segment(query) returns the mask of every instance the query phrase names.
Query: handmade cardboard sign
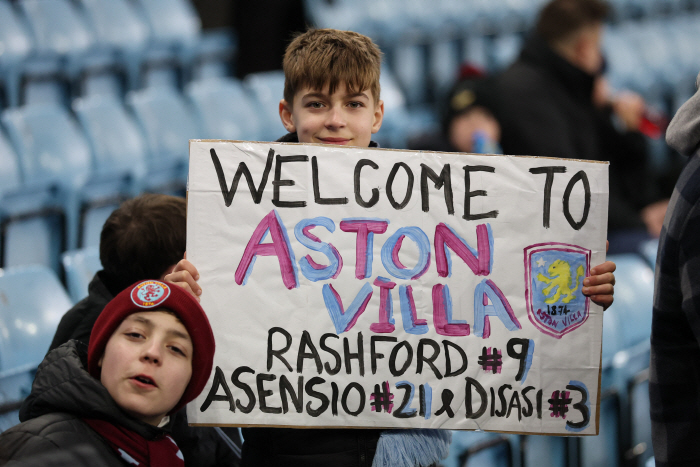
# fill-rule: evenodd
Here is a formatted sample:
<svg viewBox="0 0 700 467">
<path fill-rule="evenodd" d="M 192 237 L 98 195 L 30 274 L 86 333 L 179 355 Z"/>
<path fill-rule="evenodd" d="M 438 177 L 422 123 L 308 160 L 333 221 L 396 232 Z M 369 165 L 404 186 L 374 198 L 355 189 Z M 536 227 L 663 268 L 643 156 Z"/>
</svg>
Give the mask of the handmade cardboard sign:
<svg viewBox="0 0 700 467">
<path fill-rule="evenodd" d="M 525 157 L 437 153 L 314 145 L 195 140 L 191 141 L 188 195 L 187 256 L 200 271 L 201 302 L 211 321 L 216 340 L 215 368 L 203 393 L 187 409 L 190 423 L 203 425 L 476 429 L 528 433 L 597 434 L 602 309 L 582 294 L 582 282 L 592 267 L 605 261 L 608 185 L 608 163 Z"/>
</svg>

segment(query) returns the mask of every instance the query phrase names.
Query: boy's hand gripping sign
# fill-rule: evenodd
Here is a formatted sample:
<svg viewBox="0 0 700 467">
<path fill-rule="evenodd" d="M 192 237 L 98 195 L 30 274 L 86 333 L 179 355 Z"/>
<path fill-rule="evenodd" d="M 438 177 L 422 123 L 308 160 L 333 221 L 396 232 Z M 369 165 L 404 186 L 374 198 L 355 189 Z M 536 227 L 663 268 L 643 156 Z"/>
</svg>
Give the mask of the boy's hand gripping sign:
<svg viewBox="0 0 700 467">
<path fill-rule="evenodd" d="M 582 283 L 592 267 L 605 261 L 608 189 L 608 163 L 525 157 L 437 153 L 312 145 L 194 140 L 190 142 L 187 254 L 201 274 L 202 300 L 216 337 L 215 369 L 205 390 L 187 409 L 190 423 L 204 425 L 477 429 L 526 433 L 597 434 L 603 309 L 582 294 Z"/>
</svg>

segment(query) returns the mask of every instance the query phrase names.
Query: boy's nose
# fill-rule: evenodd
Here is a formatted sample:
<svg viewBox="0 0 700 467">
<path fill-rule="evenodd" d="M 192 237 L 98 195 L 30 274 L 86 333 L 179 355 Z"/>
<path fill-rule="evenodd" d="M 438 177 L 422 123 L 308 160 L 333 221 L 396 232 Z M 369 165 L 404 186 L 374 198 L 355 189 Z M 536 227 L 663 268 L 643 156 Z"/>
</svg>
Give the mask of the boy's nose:
<svg viewBox="0 0 700 467">
<path fill-rule="evenodd" d="M 162 358 L 160 346 L 154 343 L 148 345 L 143 349 L 142 358 L 143 360 L 158 364 L 162 361 Z"/>
<path fill-rule="evenodd" d="M 330 128 L 339 128 L 345 126 L 345 119 L 341 109 L 334 107 L 329 110 L 326 122 L 326 126 Z"/>
</svg>

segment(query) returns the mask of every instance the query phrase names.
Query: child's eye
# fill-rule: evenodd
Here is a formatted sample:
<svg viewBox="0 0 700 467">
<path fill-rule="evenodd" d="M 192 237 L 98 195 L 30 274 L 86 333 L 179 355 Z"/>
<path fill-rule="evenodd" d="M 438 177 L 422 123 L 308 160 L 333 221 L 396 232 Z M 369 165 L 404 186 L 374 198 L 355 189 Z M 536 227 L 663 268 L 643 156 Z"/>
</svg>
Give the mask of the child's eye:
<svg viewBox="0 0 700 467">
<path fill-rule="evenodd" d="M 140 339 L 144 337 L 141 333 L 133 331 L 129 332 L 127 332 L 124 334 L 128 337 L 130 337 L 136 339 Z"/>
<path fill-rule="evenodd" d="M 309 102 L 307 105 L 307 107 L 311 108 L 318 109 L 323 107 L 323 104 L 321 102 L 315 101 L 313 102 Z"/>
<path fill-rule="evenodd" d="M 185 354 L 184 350 L 176 346 L 170 346 L 170 349 L 174 352 L 180 354 L 180 355 L 185 356 Z"/>
<path fill-rule="evenodd" d="M 365 105 L 361 102 L 357 101 L 353 101 L 348 103 L 348 106 L 352 108 L 359 108 L 364 106 Z"/>
</svg>

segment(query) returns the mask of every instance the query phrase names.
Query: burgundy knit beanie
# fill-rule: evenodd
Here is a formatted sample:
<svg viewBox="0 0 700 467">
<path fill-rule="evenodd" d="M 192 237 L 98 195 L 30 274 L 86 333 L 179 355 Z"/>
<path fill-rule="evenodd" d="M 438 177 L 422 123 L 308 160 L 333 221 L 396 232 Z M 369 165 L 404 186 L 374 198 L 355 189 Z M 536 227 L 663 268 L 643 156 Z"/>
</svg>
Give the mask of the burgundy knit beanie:
<svg viewBox="0 0 700 467">
<path fill-rule="evenodd" d="M 169 413 L 174 413 L 200 394 L 204 387 L 211 373 L 215 348 L 214 336 L 206 314 L 198 302 L 191 294 L 181 287 L 157 280 L 146 280 L 134 284 L 124 290 L 108 303 L 97 319 L 93 327 L 88 348 L 88 372 L 95 378 L 100 379 L 101 369 L 98 364 L 108 341 L 124 319 L 134 313 L 147 311 L 166 310 L 175 312 L 187 330 L 193 343 L 192 374 L 190 381 L 178 403 Z"/>
</svg>

